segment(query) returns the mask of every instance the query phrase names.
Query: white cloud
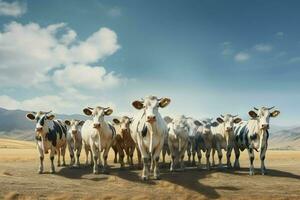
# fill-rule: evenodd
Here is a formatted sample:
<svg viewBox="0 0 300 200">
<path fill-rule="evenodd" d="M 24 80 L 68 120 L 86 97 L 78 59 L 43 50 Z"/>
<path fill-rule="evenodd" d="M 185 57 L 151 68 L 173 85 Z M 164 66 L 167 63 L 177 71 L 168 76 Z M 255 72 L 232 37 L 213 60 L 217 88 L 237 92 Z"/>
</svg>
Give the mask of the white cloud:
<svg viewBox="0 0 300 200">
<path fill-rule="evenodd" d="M 272 47 L 273 48 L 271 45 L 267 44 L 258 44 L 254 46 L 254 48 L 256 51 L 263 52 L 268 52 L 272 51 Z"/>
<path fill-rule="evenodd" d="M 112 72 L 108 73 L 107 72 L 104 67 L 98 66 L 93 67 L 80 64 L 82 65 L 70 65 L 65 68 L 64 69 L 55 71 L 54 76 L 53 74 L 54 83 L 58 85 L 59 86 L 66 88 L 73 88 L 94 89 L 102 89 L 111 88 L 119 85 L 124 80 Z"/>
<path fill-rule="evenodd" d="M 234 51 L 232 47 L 231 42 L 225 41 L 227 42 L 224 42 L 221 44 L 222 48 L 222 55 L 226 56 L 231 55 L 235 52 Z"/>
<path fill-rule="evenodd" d="M 27 7 L 25 3 L 21 3 L 16 1 L 9 3 L 11 2 L 6 2 L 2 0 L 0 0 L 0 16 L 8 16 L 17 17 L 22 15 L 27 12 Z"/>
<path fill-rule="evenodd" d="M 54 24 L 42 28 L 39 24 L 31 23 L 24 25 L 16 22 L 12 22 L 4 27 L 4 30 L 0 34 L 0 68 L 1 72 L 0 77 L 1 86 L 23 86 L 21 87 L 36 86 L 50 79 L 48 72 L 53 69 L 63 66 L 70 65 L 77 63 L 88 65 L 96 62 L 116 52 L 120 47 L 117 41 L 117 36 L 115 32 L 107 28 L 101 28 L 85 40 L 83 41 L 76 40 L 76 32 L 68 27 L 64 23 Z M 57 33 L 59 31 L 63 33 L 60 37 Z"/>
<path fill-rule="evenodd" d="M 7 109 L 19 109 L 31 111 L 35 111 L 39 110 L 46 111 L 51 110 L 55 112 L 60 112 L 64 111 L 68 108 L 75 106 L 72 102 L 70 102 L 63 100 L 60 96 L 50 95 L 43 96 L 39 97 L 35 97 L 31 99 L 28 99 L 20 101 L 14 99 L 14 98 L 5 95 L 1 95 L 3 96 L 0 96 L 0 107 L 3 107 Z"/>
<path fill-rule="evenodd" d="M 292 63 L 290 64 L 295 63 L 300 63 L 300 57 L 293 57 L 289 59 L 288 63 Z"/>
<path fill-rule="evenodd" d="M 283 37 L 284 35 L 284 33 L 282 32 L 277 32 L 275 35 L 278 37 Z"/>
<path fill-rule="evenodd" d="M 108 11 L 108 15 L 112 17 L 117 17 L 121 16 L 122 12 L 120 8 L 118 7 L 112 7 L 114 8 L 110 8 Z"/>
<path fill-rule="evenodd" d="M 234 58 L 235 60 L 235 61 L 239 62 L 243 62 L 248 60 L 250 57 L 250 55 L 248 53 L 240 52 L 236 54 Z"/>
</svg>

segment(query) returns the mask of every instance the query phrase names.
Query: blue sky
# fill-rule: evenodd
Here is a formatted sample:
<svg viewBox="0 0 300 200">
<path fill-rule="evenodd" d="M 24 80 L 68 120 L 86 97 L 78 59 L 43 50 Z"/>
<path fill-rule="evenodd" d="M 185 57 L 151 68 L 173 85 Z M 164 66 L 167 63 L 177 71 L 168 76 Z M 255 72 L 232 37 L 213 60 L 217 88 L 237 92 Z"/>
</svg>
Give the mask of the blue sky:
<svg viewBox="0 0 300 200">
<path fill-rule="evenodd" d="M 198 118 L 210 116 L 215 117 L 222 113 L 238 114 L 245 119 L 249 118 L 246 113 L 254 106 L 276 106 L 281 112 L 280 116 L 272 122 L 279 125 L 299 125 L 298 119 L 300 96 L 300 54 L 299 1 L 219 1 L 215 0 L 205 1 L 96 1 L 8 1 L 0 0 L 0 69 L 2 73 L 0 77 L 0 106 L 12 109 L 50 109 L 60 113 L 81 113 L 82 107 L 89 105 L 111 105 L 115 110 L 115 114 L 130 114 L 135 111 L 129 103 L 148 94 L 171 97 L 172 102 L 168 108 L 162 110 L 162 114 L 184 114 Z"/>
</svg>

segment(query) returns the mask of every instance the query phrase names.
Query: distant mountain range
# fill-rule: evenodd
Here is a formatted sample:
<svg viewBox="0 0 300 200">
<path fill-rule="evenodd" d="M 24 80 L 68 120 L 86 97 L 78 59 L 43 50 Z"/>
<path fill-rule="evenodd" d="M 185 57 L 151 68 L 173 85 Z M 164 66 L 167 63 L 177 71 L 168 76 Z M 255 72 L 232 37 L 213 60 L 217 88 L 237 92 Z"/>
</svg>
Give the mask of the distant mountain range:
<svg viewBox="0 0 300 200">
<path fill-rule="evenodd" d="M 8 110 L 0 107 L 0 137 L 11 138 L 23 140 L 33 140 L 34 135 L 33 131 L 35 126 L 35 123 L 28 120 L 25 116 L 29 111 L 17 110 Z M 288 149 L 293 150 L 300 150 L 300 127 L 285 127 L 281 126 L 271 125 L 269 144 L 269 149 L 280 149 L 284 150 Z M 56 118 L 64 120 L 67 119 L 77 119 L 84 120 L 88 118 L 87 116 L 77 114 L 71 115 L 60 114 L 56 114 Z M 111 120 L 114 116 L 110 116 L 107 120 Z"/>
</svg>

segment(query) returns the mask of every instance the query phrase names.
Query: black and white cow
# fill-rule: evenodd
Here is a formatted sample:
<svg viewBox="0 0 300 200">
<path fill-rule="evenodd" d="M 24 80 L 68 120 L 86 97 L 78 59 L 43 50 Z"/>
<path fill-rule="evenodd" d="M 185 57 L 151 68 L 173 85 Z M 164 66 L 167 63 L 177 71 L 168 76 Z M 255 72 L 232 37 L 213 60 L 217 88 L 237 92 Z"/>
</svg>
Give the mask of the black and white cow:
<svg viewBox="0 0 300 200">
<path fill-rule="evenodd" d="M 39 168 L 38 173 L 43 173 L 44 166 L 43 168 L 44 155 L 50 150 L 51 169 L 50 172 L 53 173 L 55 172 L 54 161 L 54 156 L 56 152 L 58 155 L 58 161 L 57 165 L 60 166 L 60 154 L 62 154 L 63 160 L 62 166 L 65 166 L 65 158 L 66 144 L 67 146 L 66 140 L 67 128 L 63 122 L 59 120 L 53 120 L 55 116 L 49 112 L 45 112 L 39 111 L 41 112 L 32 112 L 27 114 L 26 116 L 29 120 L 36 121 L 36 128 L 35 128 L 37 148 L 39 152 L 40 158 L 40 164 Z"/>
<path fill-rule="evenodd" d="M 254 168 L 253 164 L 254 158 L 254 150 L 260 152 L 261 168 L 261 172 L 263 176 L 266 170 L 264 162 L 268 144 L 268 140 L 269 134 L 268 130 L 270 125 L 269 124 L 270 117 L 275 117 L 279 115 L 280 111 L 276 110 L 272 111 L 273 107 L 269 108 L 265 107 L 261 107 L 260 109 L 254 108 L 255 111 L 251 110 L 249 114 L 251 118 L 250 120 L 241 122 L 234 127 L 235 142 L 234 149 L 236 155 L 236 159 L 233 167 L 239 168 L 239 157 L 240 153 L 239 150 L 244 151 L 242 150 L 247 149 L 248 151 L 250 163 L 250 169 L 249 174 L 254 176 Z"/>
</svg>

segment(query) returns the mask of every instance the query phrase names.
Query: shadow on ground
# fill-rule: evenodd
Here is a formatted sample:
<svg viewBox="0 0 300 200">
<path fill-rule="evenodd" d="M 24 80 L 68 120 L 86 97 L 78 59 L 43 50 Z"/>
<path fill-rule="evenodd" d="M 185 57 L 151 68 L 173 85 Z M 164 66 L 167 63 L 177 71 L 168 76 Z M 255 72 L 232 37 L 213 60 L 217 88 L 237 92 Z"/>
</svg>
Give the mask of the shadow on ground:
<svg viewBox="0 0 300 200">
<path fill-rule="evenodd" d="M 249 176 L 248 174 L 249 168 L 242 168 L 238 170 L 230 169 L 225 168 L 227 167 L 217 168 L 213 168 L 209 171 L 203 169 L 199 169 L 195 167 L 187 167 L 185 171 L 179 172 L 169 172 L 167 165 L 164 165 L 161 169 L 161 179 L 168 182 L 185 188 L 196 192 L 203 195 L 208 198 L 213 199 L 221 197 L 217 190 L 225 190 L 236 191 L 240 188 L 230 186 L 226 186 L 214 187 L 201 183 L 201 180 L 210 176 L 215 173 L 221 173 L 230 174 L 238 176 Z M 152 185 L 156 185 L 159 180 L 154 180 L 142 181 L 140 177 L 141 170 L 137 170 L 137 166 L 134 167 L 134 169 L 125 168 L 121 170 L 117 167 L 111 168 L 108 170 L 110 174 L 104 174 L 92 175 L 92 167 L 83 167 L 78 168 L 72 168 L 66 167 L 57 172 L 56 176 L 57 175 L 72 179 L 82 179 L 94 181 L 102 181 L 108 179 L 109 176 L 115 176 L 125 180 L 139 184 Z M 283 171 L 272 169 L 268 169 L 265 176 L 276 177 L 282 177 L 295 179 L 300 180 L 300 176 L 295 174 Z M 260 176 L 260 169 L 256 169 L 256 176 Z"/>
</svg>

